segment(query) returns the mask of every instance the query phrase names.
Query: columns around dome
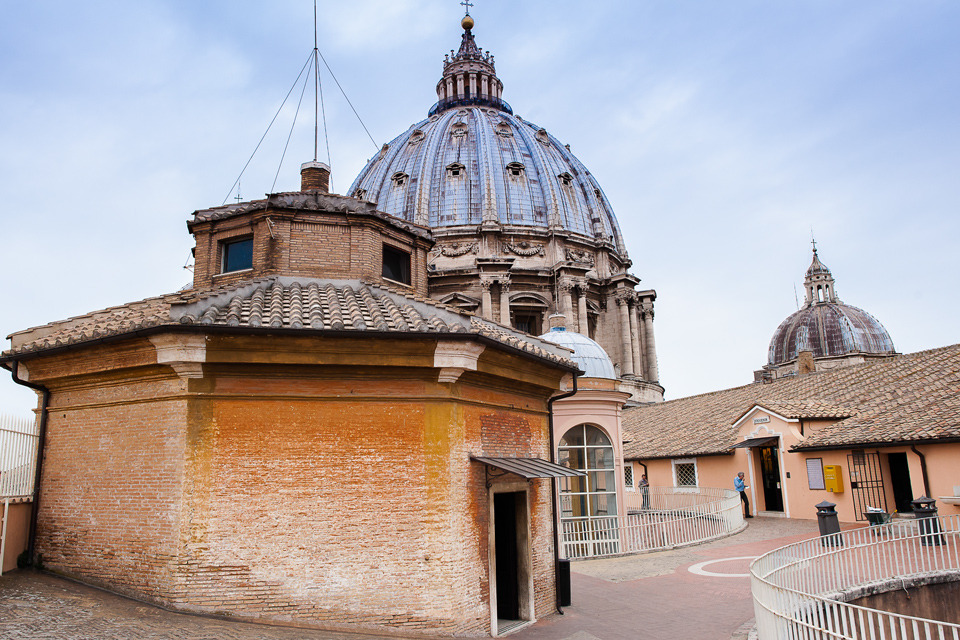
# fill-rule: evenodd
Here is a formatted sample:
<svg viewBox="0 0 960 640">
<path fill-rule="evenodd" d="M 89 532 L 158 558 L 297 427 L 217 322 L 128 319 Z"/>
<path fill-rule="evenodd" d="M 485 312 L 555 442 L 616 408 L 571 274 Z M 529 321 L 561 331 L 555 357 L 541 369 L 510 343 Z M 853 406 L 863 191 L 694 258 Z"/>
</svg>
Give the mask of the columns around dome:
<svg viewBox="0 0 960 640">
<path fill-rule="evenodd" d="M 497 228 L 440 228 L 433 231 L 437 243 L 431 255 L 428 279 L 431 297 L 523 332 L 538 335 L 548 330 L 548 319 L 553 313 L 562 315 L 565 329 L 582 334 L 598 342 L 613 360 L 621 390 L 631 394 L 631 402 L 656 402 L 662 400 L 663 388 L 659 385 L 653 321 L 656 291 L 636 289 L 640 280 L 625 271 L 629 263 L 608 244 L 594 239 L 546 229 L 506 228 L 497 224 Z"/>
</svg>

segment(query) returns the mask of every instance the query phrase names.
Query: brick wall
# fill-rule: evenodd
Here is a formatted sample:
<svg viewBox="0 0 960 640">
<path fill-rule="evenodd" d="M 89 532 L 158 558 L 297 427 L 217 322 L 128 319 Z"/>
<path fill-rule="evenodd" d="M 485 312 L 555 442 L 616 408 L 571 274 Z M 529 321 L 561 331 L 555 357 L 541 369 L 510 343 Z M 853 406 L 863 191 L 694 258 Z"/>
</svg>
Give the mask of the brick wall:
<svg viewBox="0 0 960 640">
<path fill-rule="evenodd" d="M 139 367 L 95 372 L 96 355 L 70 358 L 71 366 L 90 366 L 83 378 L 64 377 L 53 361 L 30 369 L 47 375 L 53 391 L 41 502 L 38 550 L 50 568 L 108 588 L 188 610 L 340 628 L 471 635 L 489 633 L 489 501 L 484 465 L 468 460 L 471 454 L 549 457 L 545 400 L 549 389 L 525 384 L 514 388 L 478 374 L 457 385 L 438 384 L 433 370 L 312 367 L 206 365 L 203 379 L 179 380 L 163 369 L 136 360 L 145 355 L 139 347 L 122 359 L 102 348 L 102 361 Z M 528 483 L 536 614 L 549 615 L 555 602 L 549 480 Z M 243 348 L 242 340 L 228 340 L 208 353 L 227 360 L 226 345 Z"/>
</svg>

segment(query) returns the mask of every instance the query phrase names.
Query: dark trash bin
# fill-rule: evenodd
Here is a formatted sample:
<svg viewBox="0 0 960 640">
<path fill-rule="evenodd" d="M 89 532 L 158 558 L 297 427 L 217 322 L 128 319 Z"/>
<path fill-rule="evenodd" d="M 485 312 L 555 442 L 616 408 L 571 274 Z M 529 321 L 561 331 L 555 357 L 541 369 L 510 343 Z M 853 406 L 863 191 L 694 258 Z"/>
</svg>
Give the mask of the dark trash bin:
<svg viewBox="0 0 960 640">
<path fill-rule="evenodd" d="M 824 501 L 816 505 L 819 530 L 823 546 L 842 546 L 843 542 L 840 533 L 840 527 L 837 513 L 835 509 L 836 504 Z"/>
<path fill-rule="evenodd" d="M 567 607 L 571 605 L 572 600 L 571 595 L 571 584 L 570 559 L 559 559 L 557 571 L 557 584 L 559 605 L 563 607 Z"/>
<path fill-rule="evenodd" d="M 927 546 L 938 546 L 944 544 L 944 538 L 938 516 L 938 511 L 935 500 L 922 495 L 920 498 L 912 501 L 915 517 L 917 519 L 921 536 L 921 544 Z"/>
</svg>

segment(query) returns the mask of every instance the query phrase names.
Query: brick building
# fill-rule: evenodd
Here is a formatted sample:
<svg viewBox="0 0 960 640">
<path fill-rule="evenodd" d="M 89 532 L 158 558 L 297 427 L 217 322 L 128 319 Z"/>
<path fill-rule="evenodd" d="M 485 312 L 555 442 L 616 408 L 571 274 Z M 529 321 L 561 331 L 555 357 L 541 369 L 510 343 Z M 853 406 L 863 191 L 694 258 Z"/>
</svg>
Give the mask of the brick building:
<svg viewBox="0 0 960 640">
<path fill-rule="evenodd" d="M 376 211 L 371 204 L 310 187 L 326 166 L 304 165 L 302 192 L 274 194 L 264 200 L 196 212 L 189 226 L 196 239 L 195 287 L 15 333 L 0 363 L 44 392 L 45 445 L 34 543 L 45 568 L 178 609 L 319 626 L 469 635 L 499 634 L 506 621 L 532 620 L 552 612 L 556 604 L 553 479 L 568 472 L 552 463 L 548 400 L 577 369 L 568 350 L 426 298 L 424 258 L 432 243 L 428 231 Z"/>
<path fill-rule="evenodd" d="M 654 290 L 639 291 L 616 219 L 598 183 L 567 147 L 538 126 L 516 117 L 502 97 L 491 54 L 478 50 L 467 15 L 460 51 L 445 60 L 438 101 L 425 120 L 383 147 L 343 196 L 328 193 L 329 167 L 316 161 L 303 164 L 301 190 L 194 212 L 187 226 L 195 239 L 193 288 L 14 333 L 0 363 L 41 394 L 42 480 L 35 505 L 30 548 L 53 571 L 179 609 L 320 626 L 469 635 L 498 635 L 551 612 L 557 601 L 557 478 L 567 478 L 563 506 L 571 519 L 615 515 L 623 494 L 620 412 L 625 403 L 662 401 L 653 328 Z M 551 315 L 605 362 L 603 375 L 587 375 L 580 396 L 565 400 L 584 364 L 582 350 L 555 345 L 543 331 Z M 589 454 L 602 457 L 603 470 L 577 470 L 575 438 L 591 438 Z M 559 442 L 571 469 L 555 465 Z"/>
</svg>

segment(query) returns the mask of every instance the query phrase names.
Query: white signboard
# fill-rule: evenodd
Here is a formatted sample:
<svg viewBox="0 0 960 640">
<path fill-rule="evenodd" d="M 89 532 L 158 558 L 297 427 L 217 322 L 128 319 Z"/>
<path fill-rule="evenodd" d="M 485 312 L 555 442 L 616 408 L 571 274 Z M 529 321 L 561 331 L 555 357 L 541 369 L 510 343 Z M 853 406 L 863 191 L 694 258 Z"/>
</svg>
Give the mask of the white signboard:
<svg viewBox="0 0 960 640">
<path fill-rule="evenodd" d="M 806 464 L 808 480 L 808 487 L 812 490 L 824 490 L 825 488 L 822 460 L 821 458 L 812 458 L 806 460 Z"/>
</svg>

